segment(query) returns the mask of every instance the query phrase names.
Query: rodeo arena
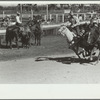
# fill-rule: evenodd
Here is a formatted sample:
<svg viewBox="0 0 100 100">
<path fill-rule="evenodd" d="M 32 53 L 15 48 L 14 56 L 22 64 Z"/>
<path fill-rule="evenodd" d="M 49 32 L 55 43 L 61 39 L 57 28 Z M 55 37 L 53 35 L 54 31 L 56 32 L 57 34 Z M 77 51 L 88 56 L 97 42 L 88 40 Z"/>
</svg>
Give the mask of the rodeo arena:
<svg viewBox="0 0 100 100">
<path fill-rule="evenodd" d="M 0 83 L 3 84 L 22 84 L 20 83 L 27 84 L 54 84 L 64 83 L 79 84 L 90 84 L 100 83 L 100 64 L 99 60 L 100 52 L 100 4 L 23 4 L 9 5 L 4 6 L 3 3 L 0 7 Z"/>
</svg>

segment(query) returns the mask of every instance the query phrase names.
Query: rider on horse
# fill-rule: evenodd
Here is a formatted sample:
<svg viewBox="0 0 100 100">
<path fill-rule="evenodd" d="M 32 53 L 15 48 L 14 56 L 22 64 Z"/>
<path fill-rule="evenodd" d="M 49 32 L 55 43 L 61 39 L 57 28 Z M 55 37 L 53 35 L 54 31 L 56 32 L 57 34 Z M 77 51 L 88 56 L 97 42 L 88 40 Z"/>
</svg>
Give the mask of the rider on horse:
<svg viewBox="0 0 100 100">
<path fill-rule="evenodd" d="M 70 48 L 72 48 L 75 44 L 77 42 L 77 38 L 81 37 L 80 36 L 79 22 L 79 20 L 75 15 L 74 17 L 72 10 L 69 14 L 68 18 L 68 22 L 66 23 L 68 28 L 69 28 L 69 30 L 75 34 L 73 39 L 70 43 L 69 49 Z"/>
<path fill-rule="evenodd" d="M 74 16 L 72 11 L 71 13 L 70 11 L 69 16 L 69 22 L 71 23 L 70 28 L 72 32 L 74 32 L 78 37 L 80 35 L 79 22 L 79 21 L 78 17 Z M 74 26 L 75 25 L 77 26 Z"/>
<path fill-rule="evenodd" d="M 22 24 L 22 22 L 20 20 L 20 14 L 21 13 L 17 12 L 16 20 L 16 24 L 17 26 L 21 26 Z"/>
</svg>

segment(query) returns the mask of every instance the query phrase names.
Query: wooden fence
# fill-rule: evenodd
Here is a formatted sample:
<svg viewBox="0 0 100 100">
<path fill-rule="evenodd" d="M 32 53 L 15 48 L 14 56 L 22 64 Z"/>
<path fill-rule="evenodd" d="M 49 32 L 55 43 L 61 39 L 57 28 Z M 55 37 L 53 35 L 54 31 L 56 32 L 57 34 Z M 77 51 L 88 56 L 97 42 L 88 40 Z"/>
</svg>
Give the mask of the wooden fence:
<svg viewBox="0 0 100 100">
<path fill-rule="evenodd" d="M 63 22 L 66 22 L 68 20 L 68 14 L 67 13 L 64 14 L 64 13 L 59 14 L 61 13 L 57 14 L 55 13 L 55 14 L 48 14 L 48 18 L 46 14 L 41 14 L 42 18 L 45 20 L 46 23 L 47 21 L 52 21 L 53 23 L 63 23 Z M 100 17 L 100 14 L 99 13 L 98 14 L 93 14 L 93 13 L 74 13 L 74 15 L 75 15 L 78 17 L 81 15 L 82 16 L 82 20 L 88 20 L 90 16 L 92 17 L 92 16 L 97 16 Z M 38 15 L 33 13 L 31 14 L 31 13 L 25 14 L 26 13 L 22 14 L 22 20 L 23 22 L 25 21 L 25 22 L 27 21 L 29 17 L 32 17 L 32 15 Z M 6 15 L 16 16 L 16 13 L 15 14 L 0 14 L 0 23 L 3 17 L 5 17 Z M 16 19 L 12 18 L 13 21 Z M 38 14 L 39 15 L 39 14 Z"/>
</svg>

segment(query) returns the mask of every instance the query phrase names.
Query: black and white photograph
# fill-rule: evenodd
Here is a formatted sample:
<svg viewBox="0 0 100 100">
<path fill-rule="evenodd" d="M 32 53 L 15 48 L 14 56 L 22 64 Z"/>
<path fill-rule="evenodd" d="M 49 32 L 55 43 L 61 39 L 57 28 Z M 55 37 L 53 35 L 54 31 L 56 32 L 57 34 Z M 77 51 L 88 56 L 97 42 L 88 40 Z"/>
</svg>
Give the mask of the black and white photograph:
<svg viewBox="0 0 100 100">
<path fill-rule="evenodd" d="M 23 84 L 26 85 L 31 84 L 34 88 L 36 84 L 43 86 L 44 84 L 48 87 L 47 85 L 63 85 L 62 90 L 60 86 L 61 91 L 65 88 L 64 85 L 68 85 L 72 85 L 72 88 L 75 84 L 80 85 L 85 85 L 93 84 L 100 85 L 100 60 L 99 62 L 100 56 L 100 2 L 90 1 L 61 1 L 5 1 L 0 1 L 0 85 L 12 85 L 10 84 L 17 85 L 22 85 L 23 90 Z M 46 93 L 50 92 L 52 97 L 57 99 L 57 97 L 50 91 L 53 90 L 53 87 L 51 87 L 49 92 L 47 89 Z M 68 89 L 66 93 L 72 93 L 68 86 L 67 87 Z M 88 96 L 89 90 L 84 91 Z M 40 91 L 36 87 L 36 93 Z M 63 94 L 57 96 L 60 96 L 65 98 Z M 79 89 L 75 87 L 74 91 Z M 41 99 L 42 95 L 38 98 Z M 56 86 L 55 89 L 59 89 Z M 25 90 L 32 89 L 30 88 Z M 97 95 L 99 96 L 97 91 Z M 70 95 L 67 96 L 71 97 Z M 2 92 L 1 95 L 2 97 Z M 76 97 L 77 99 L 77 94 Z"/>
<path fill-rule="evenodd" d="M 2 2 L 0 5 L 0 84 L 100 84 L 100 70 L 99 66 L 100 66 L 99 62 L 100 48 L 100 4 L 86 4 L 82 3 L 78 4 L 68 3 L 64 4 L 60 3 L 55 4 L 51 3 L 34 3 L 34 1 L 30 3 L 16 2 L 12 3 L 8 1 L 8 3 Z"/>
</svg>

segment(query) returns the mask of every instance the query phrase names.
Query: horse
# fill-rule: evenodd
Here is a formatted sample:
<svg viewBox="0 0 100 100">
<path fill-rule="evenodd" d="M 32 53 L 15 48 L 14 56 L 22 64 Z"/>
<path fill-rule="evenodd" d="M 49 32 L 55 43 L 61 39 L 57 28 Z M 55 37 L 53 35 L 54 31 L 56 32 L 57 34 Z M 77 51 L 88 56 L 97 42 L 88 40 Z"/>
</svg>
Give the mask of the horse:
<svg viewBox="0 0 100 100">
<path fill-rule="evenodd" d="M 76 34 L 75 33 L 70 31 L 65 25 L 62 25 L 58 31 L 60 33 L 64 36 L 65 36 L 67 41 L 69 45 L 69 46 L 75 43 L 73 40 L 75 36 L 76 38 Z M 80 57 L 78 53 L 78 48 L 75 46 L 74 46 L 71 48 L 76 54 L 80 59 Z"/>
<path fill-rule="evenodd" d="M 31 34 L 30 39 L 30 45 L 31 45 L 35 44 L 33 43 L 35 35 L 34 37 L 34 34 L 35 24 L 33 20 L 29 20 L 26 24 L 29 28 L 31 32 L 30 36 Z"/>
<path fill-rule="evenodd" d="M 62 25 L 58 31 L 64 36 L 66 37 L 67 41 L 69 44 L 71 48 L 76 54 L 80 59 L 81 57 L 80 56 L 81 52 L 78 53 L 79 47 L 83 48 L 83 49 L 82 53 L 84 58 L 86 56 L 86 54 L 85 56 L 83 51 L 86 51 L 86 53 L 90 54 L 91 50 L 92 52 L 93 46 L 89 45 L 87 41 L 88 37 L 88 35 L 84 34 L 86 35 L 82 34 L 83 35 L 78 37 L 75 33 L 70 31 L 65 25 Z M 86 26 L 85 28 L 83 28 L 85 31 Z M 84 33 L 85 33 L 85 32 L 84 31 Z"/>
<path fill-rule="evenodd" d="M 31 44 L 30 45 L 31 33 L 29 26 L 28 25 L 24 25 L 23 30 L 21 33 L 20 38 L 21 36 L 22 47 L 24 47 L 29 48 Z"/>
<path fill-rule="evenodd" d="M 99 62 L 100 54 L 100 25 L 98 23 L 98 26 L 94 26 L 94 28 L 91 28 L 91 31 L 89 35 L 88 43 L 94 47 L 95 49 L 95 46 L 98 50 L 99 48 L 99 51 L 96 64 Z M 91 60 L 93 60 L 92 57 L 92 52 L 94 52 L 94 50 L 92 50 L 90 57 Z"/>
<path fill-rule="evenodd" d="M 22 27 L 19 27 L 15 25 L 16 26 L 11 26 L 7 27 L 6 32 L 6 48 L 8 45 L 8 43 L 10 43 L 10 47 L 12 50 L 12 42 L 15 38 L 16 45 L 19 50 L 18 41 L 19 37 L 20 39 L 20 34 L 22 31 Z"/>
<path fill-rule="evenodd" d="M 40 23 L 40 21 L 38 20 L 36 20 L 35 24 L 33 20 L 33 24 L 31 26 L 30 24 L 30 29 L 32 33 L 32 36 L 34 34 L 35 41 L 35 45 L 38 45 L 36 46 L 41 45 L 41 39 L 42 29 Z"/>
</svg>

